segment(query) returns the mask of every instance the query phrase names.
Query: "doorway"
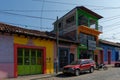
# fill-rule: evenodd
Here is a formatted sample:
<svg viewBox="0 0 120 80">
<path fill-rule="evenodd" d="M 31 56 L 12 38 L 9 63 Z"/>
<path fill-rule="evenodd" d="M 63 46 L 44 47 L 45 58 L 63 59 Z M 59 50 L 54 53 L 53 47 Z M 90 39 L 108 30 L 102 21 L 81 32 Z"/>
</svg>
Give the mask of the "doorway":
<svg viewBox="0 0 120 80">
<path fill-rule="evenodd" d="M 67 65 L 69 61 L 68 60 L 68 49 L 64 48 L 60 48 L 59 51 L 59 71 L 61 71 L 63 67 L 63 66 Z"/>
<path fill-rule="evenodd" d="M 108 64 L 111 64 L 111 51 L 108 51 Z"/>
<path fill-rule="evenodd" d="M 17 62 L 18 66 L 17 64 L 18 69 L 17 67 L 18 71 L 18 75 L 24 75 L 37 74 L 41 74 L 42 73 L 43 65 L 42 66 L 43 62 L 42 64 L 43 60 L 43 51 L 39 49 L 35 49 L 25 48 L 18 48 L 17 51 Z"/>
</svg>

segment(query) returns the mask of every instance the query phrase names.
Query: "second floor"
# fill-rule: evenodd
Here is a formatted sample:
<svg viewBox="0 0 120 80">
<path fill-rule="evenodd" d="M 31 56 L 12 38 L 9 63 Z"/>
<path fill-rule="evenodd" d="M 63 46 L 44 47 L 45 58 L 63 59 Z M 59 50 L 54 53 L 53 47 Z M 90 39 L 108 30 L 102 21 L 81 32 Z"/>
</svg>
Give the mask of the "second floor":
<svg viewBox="0 0 120 80">
<path fill-rule="evenodd" d="M 54 32 L 57 31 L 58 28 L 59 32 L 61 35 L 72 31 L 75 30 L 79 29 L 78 28 L 78 26 L 84 25 L 84 26 L 100 31 L 102 31 L 102 26 L 99 26 L 98 20 L 102 18 L 103 17 L 98 14 L 94 12 L 83 6 L 79 6 L 77 7 L 76 7 L 62 17 L 56 21 L 54 23 Z"/>
</svg>

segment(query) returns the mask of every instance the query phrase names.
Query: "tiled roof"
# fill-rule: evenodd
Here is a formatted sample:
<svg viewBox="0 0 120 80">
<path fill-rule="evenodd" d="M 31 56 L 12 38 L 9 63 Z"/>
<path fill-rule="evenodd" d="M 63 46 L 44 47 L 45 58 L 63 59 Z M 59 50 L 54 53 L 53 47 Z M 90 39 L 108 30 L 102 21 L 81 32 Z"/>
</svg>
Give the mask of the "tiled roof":
<svg viewBox="0 0 120 80">
<path fill-rule="evenodd" d="M 120 47 L 120 44 L 119 44 L 112 42 L 104 40 L 99 40 L 99 42 L 105 44 L 109 45 L 116 46 Z"/>
<path fill-rule="evenodd" d="M 0 22 L 0 32 L 8 33 L 13 34 L 19 34 L 31 36 L 41 37 L 44 38 L 56 40 L 56 35 L 49 32 L 44 32 L 36 30 L 27 29 L 15 26 L 3 23 Z M 60 42 L 61 41 L 68 42 L 77 43 L 77 42 L 70 40 L 66 38 L 59 37 Z"/>
<path fill-rule="evenodd" d="M 0 24 L 0 31 L 4 32 L 13 33 L 18 33 L 27 34 L 39 36 L 42 35 L 42 36 L 46 36 L 45 32 L 38 31 L 36 30 L 32 30 L 19 27 L 7 24 L 1 23 Z"/>
</svg>

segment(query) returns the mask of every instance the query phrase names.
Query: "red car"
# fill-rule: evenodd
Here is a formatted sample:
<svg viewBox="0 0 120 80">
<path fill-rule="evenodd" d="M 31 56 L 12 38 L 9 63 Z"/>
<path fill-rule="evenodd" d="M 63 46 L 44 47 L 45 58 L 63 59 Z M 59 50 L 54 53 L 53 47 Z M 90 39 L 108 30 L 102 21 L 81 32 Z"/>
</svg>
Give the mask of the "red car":
<svg viewBox="0 0 120 80">
<path fill-rule="evenodd" d="M 118 62 L 117 60 L 114 64 L 115 67 L 120 67 L 120 59 Z"/>
<path fill-rule="evenodd" d="M 69 73 L 75 74 L 77 76 L 81 73 L 79 72 L 89 71 L 90 73 L 94 72 L 95 62 L 93 60 L 89 59 L 81 59 L 73 62 L 69 65 L 64 66 L 63 68 L 63 72 L 64 74 Z"/>
</svg>

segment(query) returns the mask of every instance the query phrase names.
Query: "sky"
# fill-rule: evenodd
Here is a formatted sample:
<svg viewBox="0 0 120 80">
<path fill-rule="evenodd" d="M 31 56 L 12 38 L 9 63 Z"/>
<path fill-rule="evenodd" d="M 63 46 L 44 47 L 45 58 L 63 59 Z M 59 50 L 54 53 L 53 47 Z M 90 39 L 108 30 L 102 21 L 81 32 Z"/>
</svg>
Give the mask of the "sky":
<svg viewBox="0 0 120 80">
<path fill-rule="evenodd" d="M 56 19 L 58 15 L 59 18 L 68 12 L 72 9 L 77 6 L 84 6 L 102 16 L 103 16 L 103 18 L 99 20 L 99 26 L 100 24 L 103 28 L 103 33 L 98 37 L 101 39 L 107 40 L 115 42 L 120 42 L 120 0 L 0 0 L 0 22 L 1 22 L 5 23 L 19 26 L 25 28 L 38 30 L 43 31 L 49 31 L 53 30 L 53 26 L 52 24 Z"/>
</svg>

